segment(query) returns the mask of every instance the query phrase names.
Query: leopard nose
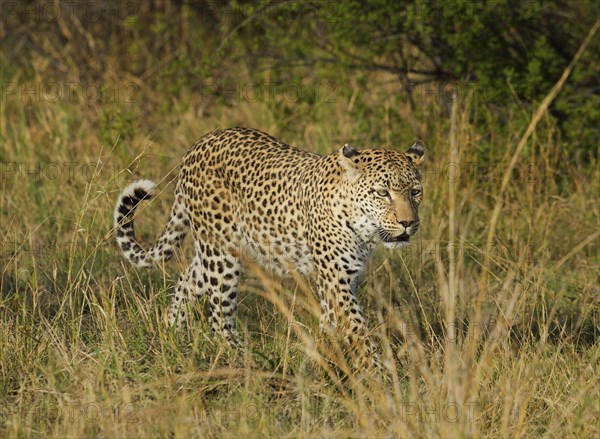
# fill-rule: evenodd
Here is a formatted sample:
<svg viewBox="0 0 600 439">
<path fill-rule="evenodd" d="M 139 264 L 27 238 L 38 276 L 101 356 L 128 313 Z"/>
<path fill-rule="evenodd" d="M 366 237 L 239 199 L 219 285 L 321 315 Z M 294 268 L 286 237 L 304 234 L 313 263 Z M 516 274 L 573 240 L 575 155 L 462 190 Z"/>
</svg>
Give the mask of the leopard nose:
<svg viewBox="0 0 600 439">
<path fill-rule="evenodd" d="M 408 221 L 400 221 L 400 224 L 404 227 L 405 231 L 405 233 L 409 235 L 413 235 L 417 232 L 419 225 L 419 221 L 417 220 L 412 220 Z"/>
</svg>

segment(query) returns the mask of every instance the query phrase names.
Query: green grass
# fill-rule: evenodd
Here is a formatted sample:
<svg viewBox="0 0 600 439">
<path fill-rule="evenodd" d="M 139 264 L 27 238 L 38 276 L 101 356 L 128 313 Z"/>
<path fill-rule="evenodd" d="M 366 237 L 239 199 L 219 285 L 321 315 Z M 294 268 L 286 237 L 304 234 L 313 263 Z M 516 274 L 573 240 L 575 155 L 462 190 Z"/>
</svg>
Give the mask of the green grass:
<svg viewBox="0 0 600 439">
<path fill-rule="evenodd" d="M 489 120 L 486 107 L 472 108 L 467 100 L 460 100 L 454 124 L 437 105 L 425 102 L 419 114 L 410 116 L 429 146 L 419 237 L 407 251 L 376 251 L 360 296 L 392 376 L 392 386 L 348 374 L 340 347 L 319 335 L 315 302 L 307 286 L 298 279 L 280 282 L 250 263 L 243 281 L 238 325 L 249 347 L 246 357 L 229 351 L 209 334 L 200 303 L 190 330 L 174 335 L 165 324 L 166 306 L 179 272 L 189 259 L 190 242 L 164 270 L 137 271 L 121 258 L 111 235 L 113 206 L 119 192 L 130 180 L 141 177 L 160 181 L 161 196 L 140 209 L 138 233 L 145 244 L 159 234 L 171 201 L 170 182 L 181 157 L 195 139 L 215 127 L 241 125 L 259 128 L 303 148 L 327 154 L 347 142 L 405 148 L 413 141 L 408 120 L 390 117 L 386 86 L 370 84 L 369 92 L 356 88 L 362 108 L 353 107 L 353 98 L 339 95 L 335 102 L 319 103 L 303 114 L 283 116 L 277 110 L 287 102 L 239 102 L 234 106 L 216 105 L 208 116 L 198 117 L 199 101 L 149 115 L 145 104 L 60 102 L 25 103 L 17 96 L 7 97 L 1 117 L 2 156 L 0 350 L 0 436 L 211 437 L 349 437 L 600 437 L 599 389 L 600 327 L 598 268 L 599 176 L 597 162 L 578 167 L 566 154 L 551 120 L 541 124 L 526 146 L 505 195 L 492 247 L 485 245 L 501 179 L 514 148 L 529 120 L 529 114 L 508 114 L 505 132 Z M 448 178 L 449 162 L 459 162 L 463 171 L 453 183 Z M 452 128 L 457 146 L 450 160 Z"/>
</svg>

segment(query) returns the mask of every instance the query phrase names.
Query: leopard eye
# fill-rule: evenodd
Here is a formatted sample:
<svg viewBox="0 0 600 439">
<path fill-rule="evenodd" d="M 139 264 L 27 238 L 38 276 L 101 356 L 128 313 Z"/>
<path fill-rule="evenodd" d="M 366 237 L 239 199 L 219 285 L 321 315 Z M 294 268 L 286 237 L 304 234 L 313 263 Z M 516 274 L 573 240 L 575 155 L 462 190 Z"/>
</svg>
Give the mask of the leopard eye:
<svg viewBox="0 0 600 439">
<path fill-rule="evenodd" d="M 377 189 L 376 192 L 378 196 L 383 197 L 388 197 L 389 195 L 389 191 L 385 189 Z"/>
<path fill-rule="evenodd" d="M 415 188 L 411 190 L 411 194 L 414 198 L 415 197 L 419 196 L 422 192 L 422 190 L 420 189 Z"/>
</svg>

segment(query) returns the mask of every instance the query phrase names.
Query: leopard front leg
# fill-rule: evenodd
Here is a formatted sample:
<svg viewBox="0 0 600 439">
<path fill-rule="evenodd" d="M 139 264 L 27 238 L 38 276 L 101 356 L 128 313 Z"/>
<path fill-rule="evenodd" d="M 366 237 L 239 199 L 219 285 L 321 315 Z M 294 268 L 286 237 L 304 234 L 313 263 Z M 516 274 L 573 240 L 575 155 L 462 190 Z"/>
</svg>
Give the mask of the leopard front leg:
<svg viewBox="0 0 600 439">
<path fill-rule="evenodd" d="M 327 290 L 323 288 L 319 288 L 319 292 L 318 294 L 320 297 L 321 315 L 319 321 L 319 329 L 321 333 L 328 334 L 333 334 L 337 328 L 337 320 L 335 316 L 335 310 L 333 306 L 333 299 L 324 297 L 323 295 Z"/>
<path fill-rule="evenodd" d="M 352 286 L 356 285 L 357 270 L 344 267 L 335 262 L 330 270 L 320 269 L 318 275 L 318 294 L 321 302 L 322 314 L 320 321 L 321 328 L 335 329 L 339 327 L 339 332 L 348 348 L 348 352 L 351 357 L 351 365 L 354 371 L 360 371 L 366 367 L 382 373 L 386 372 L 379 359 L 376 346 L 369 334 L 366 318 L 356 298 Z"/>
</svg>

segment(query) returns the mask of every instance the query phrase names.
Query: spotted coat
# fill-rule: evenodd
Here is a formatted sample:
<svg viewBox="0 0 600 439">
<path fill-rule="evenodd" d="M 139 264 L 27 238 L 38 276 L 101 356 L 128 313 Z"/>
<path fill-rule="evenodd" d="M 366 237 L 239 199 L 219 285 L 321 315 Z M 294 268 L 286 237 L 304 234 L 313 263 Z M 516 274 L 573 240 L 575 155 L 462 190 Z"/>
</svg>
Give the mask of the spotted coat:
<svg viewBox="0 0 600 439">
<path fill-rule="evenodd" d="M 155 193 L 155 184 L 147 180 L 135 181 L 121 193 L 114 212 L 117 241 L 125 257 L 136 266 L 149 267 L 171 257 L 190 229 L 194 239 L 194 258 L 180 278 L 168 312 L 169 323 L 178 327 L 187 322 L 190 302 L 207 295 L 210 308 L 209 319 L 212 329 L 232 345 L 239 344 L 234 324 L 242 255 L 250 256 L 281 276 L 293 269 L 314 279 L 316 293 L 322 308 L 320 329 L 341 331 L 345 340 L 356 354 L 353 360 L 358 365 L 365 361 L 380 368 L 374 345 L 368 336 L 366 320 L 356 297 L 357 286 L 374 247 L 380 243 L 391 248 L 404 246 L 417 231 L 419 224 L 417 209 L 423 195 L 418 168 L 424 157 L 424 146 L 419 140 L 405 152 L 379 149 L 358 150 L 346 145 L 330 155 L 321 156 L 300 150 L 257 130 L 241 128 L 213 131 L 200 138 L 183 158 L 169 220 L 160 238 L 148 251 L 135 240 L 133 214 L 140 201 L 150 199 Z"/>
</svg>

